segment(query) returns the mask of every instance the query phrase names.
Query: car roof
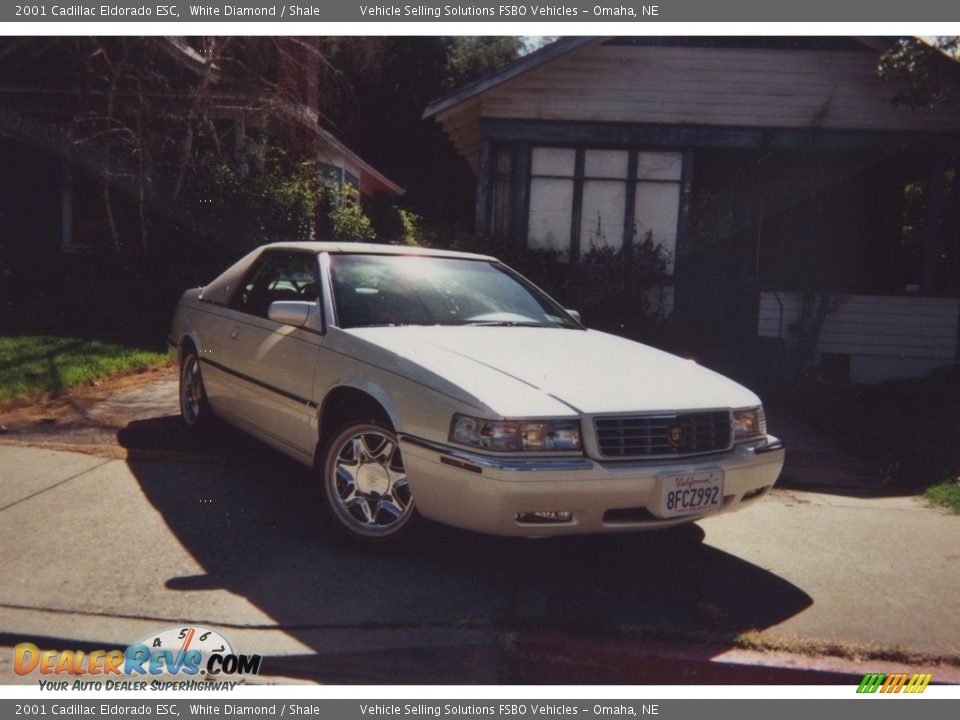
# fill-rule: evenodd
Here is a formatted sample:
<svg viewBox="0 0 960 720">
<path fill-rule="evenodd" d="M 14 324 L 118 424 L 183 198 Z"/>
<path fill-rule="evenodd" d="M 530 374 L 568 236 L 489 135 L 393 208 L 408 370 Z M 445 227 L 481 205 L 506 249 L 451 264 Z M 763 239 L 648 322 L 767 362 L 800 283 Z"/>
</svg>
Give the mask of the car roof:
<svg viewBox="0 0 960 720">
<path fill-rule="evenodd" d="M 348 254 L 412 255 L 417 256 L 442 257 L 492 261 L 497 260 L 491 256 L 480 254 L 438 249 L 418 246 L 403 246 L 369 243 L 347 242 L 278 242 L 262 246 L 259 250 L 273 249 L 304 250 L 317 253 Z"/>
<path fill-rule="evenodd" d="M 367 243 L 337 242 L 279 242 L 258 247 L 236 262 L 212 281 L 201 289 L 200 298 L 222 304 L 227 303 L 252 264 L 266 250 L 295 250 L 313 253 L 386 255 L 454 258 L 485 261 L 497 261 L 492 256 L 427 248 L 416 246 L 396 246 Z"/>
</svg>

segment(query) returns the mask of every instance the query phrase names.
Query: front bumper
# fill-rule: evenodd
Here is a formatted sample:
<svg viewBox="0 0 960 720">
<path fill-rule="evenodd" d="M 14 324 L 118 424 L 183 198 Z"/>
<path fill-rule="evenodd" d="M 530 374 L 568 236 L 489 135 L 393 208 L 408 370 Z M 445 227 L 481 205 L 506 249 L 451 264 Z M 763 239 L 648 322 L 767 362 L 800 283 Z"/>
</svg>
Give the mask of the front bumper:
<svg viewBox="0 0 960 720">
<path fill-rule="evenodd" d="M 584 457 L 518 459 L 487 456 L 402 435 L 401 446 L 410 489 L 421 514 L 439 522 L 484 533 L 507 536 L 544 537 L 556 535 L 631 531 L 669 527 L 699 519 L 703 514 L 666 519 L 657 517 L 658 477 L 664 474 L 694 473 L 723 471 L 723 507 L 713 514 L 735 511 L 762 497 L 775 483 L 783 466 L 785 448 L 776 437 L 738 445 L 723 454 L 668 461 L 600 462 Z M 572 516 L 564 521 L 520 521 L 518 515 L 567 512 Z"/>
</svg>

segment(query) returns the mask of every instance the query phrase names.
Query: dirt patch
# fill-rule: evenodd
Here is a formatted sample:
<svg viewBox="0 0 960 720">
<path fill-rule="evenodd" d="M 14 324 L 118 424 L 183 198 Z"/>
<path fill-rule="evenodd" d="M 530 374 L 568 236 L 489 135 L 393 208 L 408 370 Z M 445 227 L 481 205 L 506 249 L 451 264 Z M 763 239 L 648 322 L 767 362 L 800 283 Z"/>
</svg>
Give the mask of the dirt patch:
<svg viewBox="0 0 960 720">
<path fill-rule="evenodd" d="M 67 393 L 56 396 L 47 393 L 35 396 L 14 398 L 0 403 L 0 424 L 7 426 L 27 422 L 48 421 L 53 418 L 89 407 L 123 391 L 157 380 L 177 379 L 177 372 L 175 367 L 167 362 L 160 365 L 137 369 L 128 373 L 123 373 L 96 381 L 87 386 L 74 389 Z"/>
<path fill-rule="evenodd" d="M 0 409 L 0 443 L 48 448 L 52 450 L 80 452 L 113 459 L 130 460 L 160 460 L 190 462 L 216 462 L 224 458 L 223 442 L 209 442 L 193 437 L 184 431 L 179 419 L 177 371 L 173 366 L 165 365 L 103 380 L 94 386 L 80 388 L 60 396 L 35 398 L 29 404 L 22 400 Z"/>
</svg>

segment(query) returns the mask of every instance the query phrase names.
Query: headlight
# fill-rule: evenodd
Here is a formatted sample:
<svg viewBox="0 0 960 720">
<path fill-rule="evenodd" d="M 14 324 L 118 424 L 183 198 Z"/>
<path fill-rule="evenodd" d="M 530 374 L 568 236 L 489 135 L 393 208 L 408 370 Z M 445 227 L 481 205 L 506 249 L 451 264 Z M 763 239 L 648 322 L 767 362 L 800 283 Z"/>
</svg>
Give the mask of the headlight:
<svg viewBox="0 0 960 720">
<path fill-rule="evenodd" d="M 765 415 L 762 407 L 739 410 L 735 410 L 733 414 L 736 441 L 765 436 L 767 431 Z"/>
<path fill-rule="evenodd" d="M 549 421 L 535 420 L 488 420 L 457 414 L 453 417 L 449 439 L 456 443 L 494 451 L 576 451 L 581 449 L 580 427 L 578 421 L 564 420 Z"/>
</svg>

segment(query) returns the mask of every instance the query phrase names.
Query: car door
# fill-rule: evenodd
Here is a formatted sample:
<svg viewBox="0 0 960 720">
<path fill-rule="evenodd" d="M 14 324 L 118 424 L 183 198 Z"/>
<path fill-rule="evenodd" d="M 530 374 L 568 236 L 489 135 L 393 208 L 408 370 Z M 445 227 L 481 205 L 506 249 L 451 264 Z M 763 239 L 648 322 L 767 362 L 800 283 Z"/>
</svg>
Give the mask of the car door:
<svg viewBox="0 0 960 720">
<path fill-rule="evenodd" d="M 324 340 L 317 254 L 304 251 L 268 250 L 261 255 L 241 283 L 230 305 L 231 311 L 222 356 L 231 376 L 234 390 L 231 408 L 237 422 L 282 449 L 312 454 L 316 445 L 317 405 L 313 399 L 313 378 L 318 352 Z M 280 300 L 309 302 L 313 305 L 305 327 L 296 327 L 276 322 L 268 318 L 270 304 Z"/>
</svg>

